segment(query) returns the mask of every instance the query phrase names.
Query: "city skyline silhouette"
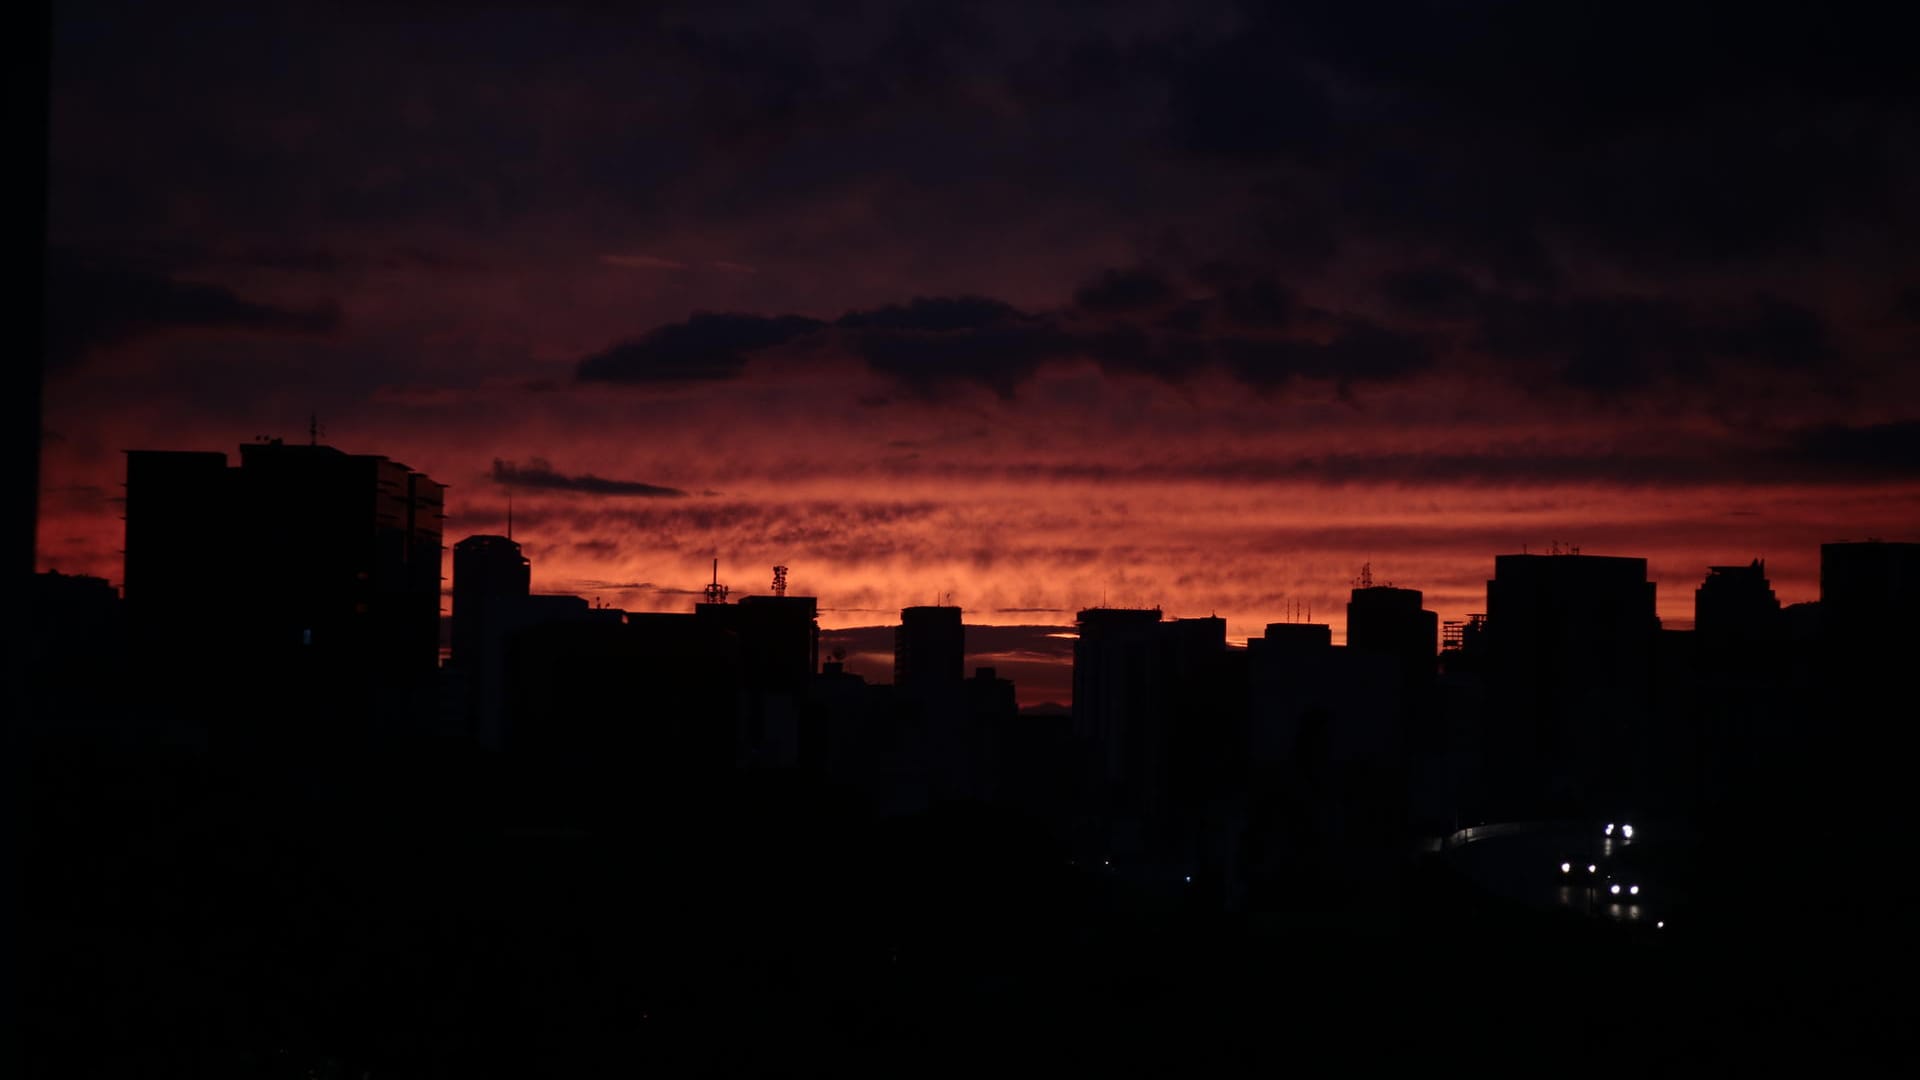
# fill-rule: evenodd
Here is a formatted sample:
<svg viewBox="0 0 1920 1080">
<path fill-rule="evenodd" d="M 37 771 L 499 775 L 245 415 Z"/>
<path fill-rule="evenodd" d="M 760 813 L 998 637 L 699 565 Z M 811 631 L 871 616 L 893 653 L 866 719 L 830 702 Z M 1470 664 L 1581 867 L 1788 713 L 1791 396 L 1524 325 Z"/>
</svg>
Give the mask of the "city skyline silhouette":
<svg viewBox="0 0 1920 1080">
<path fill-rule="evenodd" d="M 1108 3 L 518 3 L 68 0 L 33 6 L 12 37 L 10 129 L 25 152 L 9 431 L 5 783 L 0 968 L 18 973 L 0 1075 L 345 1078 L 1461 1071 L 1911 1073 L 1913 914 L 1909 727 L 1920 642 L 1919 72 L 1898 22 L 1878 13 L 1677 5 Z"/>
<path fill-rule="evenodd" d="M 1350 583 L 1347 644 L 1298 611 L 1236 647 L 1223 619 L 1104 604 L 1075 613 L 1070 710 L 1020 708 L 1015 682 L 979 659 L 959 605 L 906 606 L 892 634 L 892 681 L 864 678 L 818 625 L 819 605 L 776 566 L 765 591 L 710 587 L 681 613 L 634 612 L 532 589 L 532 561 L 505 535 L 444 541 L 441 484 L 382 455 L 344 452 L 312 442 L 247 444 L 240 454 L 139 450 L 127 454 L 127 588 L 51 570 L 35 575 L 19 743 L 30 750 L 28 870 L 53 895 L 185 852 L 199 870 L 122 890 L 153 915 L 240 896 L 211 928 L 180 928 L 96 961 L 169 980 L 168 942 L 208 952 L 216 983 L 136 1021 L 114 1059 L 77 1049 L 94 976 L 32 944 L 28 963 L 62 988 L 33 1002 L 35 1065 L 228 1057 L 240 1068 L 407 1070 L 602 1063 L 633 1037 L 669 1069 L 782 1068 L 790 1056 L 714 1055 L 705 1042 L 736 1006 L 771 1018 L 778 1000 L 696 987 L 824 964 L 828 1008 L 886 1011 L 865 982 L 919 979 L 931 1032 L 971 1008 L 983 976 L 1026 992 L 1116 963 L 1233 986 L 1248 956 L 1341 940 L 1310 968 L 1327 981 L 1382 947 L 1389 962 L 1443 962 L 1473 990 L 1442 1011 L 1333 1008 L 1306 1057 L 1345 1052 L 1383 1025 L 1451 1025 L 1480 1008 L 1525 1009 L 1501 976 L 1542 942 L 1610 965 L 1589 992 L 1614 999 L 1661 965 L 1685 980 L 1771 940 L 1753 959 L 1775 966 L 1820 942 L 1892 947 L 1901 900 L 1856 878 L 1902 822 L 1897 760 L 1864 756 L 1822 708 L 1861 714 L 1896 700 L 1920 622 L 1920 543 L 1873 540 L 1822 545 L 1820 601 L 1782 606 L 1760 561 L 1709 566 L 1695 594 L 1698 630 L 1663 629 L 1646 561 L 1560 546 L 1495 556 L 1482 614 L 1444 626 L 1417 590 L 1362 570 Z M 295 949 L 253 1008 L 280 1034 L 225 1032 L 198 1011 L 231 999 L 242 958 L 206 933 L 267 943 L 286 930 L 351 948 L 365 920 L 380 950 L 421 966 L 389 998 L 352 969 Z M 545 1002 L 480 1023 L 489 995 L 434 985 L 442 972 L 476 965 L 510 995 L 527 965 L 570 965 Z M 916 1061 L 915 1036 L 871 1060 L 861 1048 L 905 1014 L 847 1041 L 825 1016 L 805 1011 L 783 1035 L 819 1061 Z M 1751 911 L 1751 819 L 1772 813 L 1764 834 L 1830 885 L 1795 878 Z M 1673 1038 L 1716 1040 L 1747 1029 L 1746 994 L 1733 993 L 1687 1023 L 1663 994 L 1640 994 Z M 55 934 L 124 932 L 126 914 L 72 896 L 66 913 L 29 903 L 30 923 Z M 1247 953 L 1162 957 L 1128 928 L 1136 922 Z M 645 971 L 596 973 L 596 949 L 546 936 L 572 919 Z M 485 901 L 463 891 L 528 858 L 541 876 Z M 109 824 L 142 803 L 171 838 L 166 849 Z M 552 874 L 623 899 L 604 911 L 544 890 Z M 453 553 L 451 651 L 434 649 L 446 550 Z M 429 909 L 453 921 L 435 945 L 406 940 L 400 927 Z M 402 1001 L 417 993 L 469 1018 L 422 1028 Z M 1070 1015 L 1094 1024 L 1128 1010 L 1125 998 L 1091 999 Z M 247 879 L 264 871 L 312 898 L 252 896 Z M 1144 1022 L 1160 1052 L 1200 1016 Z M 1530 1014 L 1541 1038 L 1581 1027 L 1551 1008 Z M 1865 1023 L 1876 1006 L 1852 1000 L 1818 1022 Z M 1448 928 L 1472 927 L 1474 955 L 1447 954 Z M 264 848 L 290 838 L 305 852 L 275 870 Z M 340 890 L 333 877 L 373 872 L 374 891 Z M 515 937 L 505 956 L 472 951 L 502 931 Z M 410 842 L 436 851 L 419 869 L 401 868 Z M 1032 1023 L 1031 1006 L 998 1002 L 1007 1022 Z M 557 1044 L 543 1030 L 552 1024 L 588 1026 Z M 678 952 L 657 920 L 692 935 Z M 606 843 L 638 863 L 588 854 Z M 277 573 L 282 590 L 243 587 Z"/>
</svg>

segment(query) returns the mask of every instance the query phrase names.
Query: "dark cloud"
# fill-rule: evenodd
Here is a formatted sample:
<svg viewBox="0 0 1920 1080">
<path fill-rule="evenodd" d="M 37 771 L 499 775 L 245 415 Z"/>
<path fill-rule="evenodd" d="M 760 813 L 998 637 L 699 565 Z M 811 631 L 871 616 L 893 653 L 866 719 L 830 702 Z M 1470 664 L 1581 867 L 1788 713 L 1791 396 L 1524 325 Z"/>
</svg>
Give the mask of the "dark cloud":
<svg viewBox="0 0 1920 1080">
<path fill-rule="evenodd" d="M 734 379 L 744 370 L 750 352 L 787 343 L 824 325 L 820 321 L 792 315 L 773 317 L 747 314 L 698 312 L 685 321 L 660 326 L 634 341 L 622 343 L 580 361 L 575 371 L 579 380 L 630 383 L 661 383 Z"/>
<path fill-rule="evenodd" d="M 236 261 L 261 268 L 305 273 L 330 274 L 339 272 L 349 264 L 349 260 L 337 252 L 323 248 L 286 245 L 258 245 L 246 249 L 237 256 Z"/>
<path fill-rule="evenodd" d="M 1332 229 L 1402 248 L 1431 244 L 1505 282 L 1550 284 L 1562 262 L 1541 237 L 1641 267 L 1735 262 L 1825 252 L 1835 223 L 1869 227 L 1902 218 L 1902 194 L 1911 188 L 1911 104 L 1920 91 L 1914 64 L 1888 43 L 1901 33 L 1870 18 L 1810 19 L 1764 6 L 1738 14 L 1635 4 L 1593 10 L 1526 4 L 1397 4 L 1390 18 L 1346 4 L 1306 2 L 1252 11 L 1232 34 L 1183 51 L 1169 78 L 1171 144 L 1214 166 L 1224 162 L 1267 178 L 1283 177 L 1265 196 L 1274 213 L 1317 207 Z"/>
<path fill-rule="evenodd" d="M 1423 319 L 1452 319 L 1472 316 L 1478 308 L 1479 289 L 1469 277 L 1455 269 L 1437 265 L 1424 265 L 1395 271 L 1384 276 L 1379 285 L 1381 295 L 1396 312 Z"/>
<path fill-rule="evenodd" d="M 547 461 L 533 457 L 526 466 L 498 459 L 494 459 L 491 476 L 495 483 L 531 490 L 561 491 L 595 495 L 680 498 L 687 496 L 687 492 L 676 488 L 634 481 L 609 479 L 588 474 L 568 475 L 555 471 Z"/>
<path fill-rule="evenodd" d="M 1434 354 L 1425 340 L 1365 320 L 1351 319 L 1337 335 L 1324 343 L 1291 339 L 1230 338 L 1213 343 L 1214 352 L 1237 378 L 1250 385 L 1270 388 L 1301 379 L 1326 379 L 1345 390 L 1359 383 L 1395 381 L 1422 372 L 1434 363 Z"/>
<path fill-rule="evenodd" d="M 852 340 L 854 349 L 874 371 L 887 375 L 923 396 L 930 396 L 949 385 L 970 383 L 983 386 L 1004 399 L 1012 398 L 1018 385 L 1032 376 L 1044 362 L 1072 354 L 1072 339 L 1044 320 L 1021 317 L 994 325 L 943 332 L 890 331 L 860 334 Z"/>
<path fill-rule="evenodd" d="M 1603 9 L 1574 9 L 1518 3 L 1401 5 L 1390 19 L 1374 18 L 1347 5 L 1323 0 L 1291 6 L 1251 25 L 1245 37 L 1268 46 L 1267 56 L 1311 57 L 1358 78 L 1400 86 L 1518 131 L 1556 132 L 1561 141 L 1586 140 L 1652 123 L 1679 110 L 1717 102 L 1737 86 L 1742 94 L 1787 91 L 1814 97 L 1857 100 L 1910 97 L 1920 82 L 1903 52 L 1887 38 L 1895 24 L 1885 18 L 1796 18 L 1791 7 L 1763 4 L 1744 8 L 1737 19 L 1708 7 L 1679 9 L 1645 0 L 1612 4 Z"/>
<path fill-rule="evenodd" d="M 916 297 L 903 305 L 888 305 L 877 309 L 847 312 L 835 323 L 840 327 L 862 331 L 943 333 L 984 329 L 1025 321 L 1029 318 L 1004 301 L 980 296 Z"/>
<path fill-rule="evenodd" d="M 1018 384 L 1030 377 L 1042 362 L 1063 352 L 1063 338 L 1046 319 L 1024 313 L 1003 301 L 977 296 L 945 298 L 917 297 L 905 304 L 845 313 L 836 323 L 846 344 L 875 371 L 889 376 L 924 397 L 950 385 L 970 383 L 986 387 L 1003 398 L 1011 398 Z"/>
<path fill-rule="evenodd" d="M 1920 421 L 1902 421 L 1868 426 L 1824 425 L 1799 431 L 1793 438 L 1788 456 L 1792 463 L 1820 471 L 1874 477 L 1920 478 Z"/>
<path fill-rule="evenodd" d="M 1920 324 L 1920 286 L 1906 288 L 1896 295 L 1892 307 L 1895 316 L 1911 323 Z"/>
<path fill-rule="evenodd" d="M 1285 326 L 1295 317 L 1296 302 L 1292 292 L 1268 277 L 1230 282 L 1223 287 L 1217 298 L 1224 321 L 1231 326 L 1253 328 L 1271 328 Z"/>
<path fill-rule="evenodd" d="M 1476 346 L 1509 365 L 1522 383 L 1554 382 L 1603 395 L 1639 390 L 1666 380 L 1699 383 L 1721 375 L 1735 380 L 1757 368 L 1778 371 L 1810 370 L 1831 357 L 1826 320 L 1811 310 L 1773 296 L 1759 295 L 1742 304 L 1710 308 L 1670 297 L 1611 295 L 1553 299 L 1488 298 L 1483 305 Z"/>
<path fill-rule="evenodd" d="M 338 309 L 328 305 L 302 311 L 249 300 L 219 285 L 178 280 L 161 273 L 55 249 L 47 257 L 47 337 L 49 366 L 58 367 L 73 364 L 95 351 L 156 334 L 170 332 L 324 335 L 334 332 L 342 322 Z"/>
<path fill-rule="evenodd" d="M 1073 298 L 1075 306 L 1089 312 L 1106 314 L 1135 312 L 1164 306 L 1177 299 L 1176 290 L 1163 274 L 1148 268 L 1111 269 L 1077 289 Z"/>
<path fill-rule="evenodd" d="M 798 343 L 823 344 L 828 330 L 843 349 L 923 398 L 955 385 L 977 385 L 1010 400 L 1020 385 L 1047 363 L 1085 359 L 1111 374 L 1143 375 L 1178 384 L 1205 370 L 1219 370 L 1263 390 L 1305 379 L 1327 380 L 1345 389 L 1361 383 L 1390 381 L 1419 373 L 1432 365 L 1433 353 L 1427 341 L 1358 317 L 1312 309 L 1303 320 L 1290 292 L 1268 277 L 1214 265 L 1195 279 L 1213 294 L 1183 302 L 1150 325 L 1106 316 L 1133 315 L 1178 295 L 1168 278 L 1140 271 L 1114 271 L 1097 278 L 1077 293 L 1074 307 L 1064 312 L 1027 313 L 1001 300 L 981 296 L 917 297 L 903 304 L 848 311 L 830 325 L 806 318 L 706 313 L 655 329 L 639 339 L 580 361 L 577 371 L 581 381 L 643 382 L 738 377 L 755 351 Z M 1288 328 L 1316 336 L 1273 336 Z"/>
<path fill-rule="evenodd" d="M 1766 485 L 1777 483 L 1838 484 L 1920 475 L 1920 421 L 1861 427 L 1819 426 L 1752 441 L 1708 440 L 1667 447 L 1596 443 L 1564 446 L 1533 442 L 1490 445 L 1477 451 L 1429 452 L 1334 452 L 1268 457 L 1219 457 L 1125 465 L 1090 462 L 990 464 L 893 460 L 884 464 L 889 473 L 920 478 L 1093 483 L 1125 486 L 1146 483 L 1187 484 L 1195 481 L 1249 487 L 1271 484 L 1312 483 L 1335 487 L 1391 484 L 1405 487 L 1478 486 L 1509 488 L 1551 488 L 1567 485 L 1625 488 L 1671 488 Z"/>
<path fill-rule="evenodd" d="M 1297 64 L 1282 62 L 1285 56 L 1266 35 L 1256 32 L 1235 37 L 1195 53 L 1170 79 L 1170 137 L 1175 146 L 1197 155 L 1240 160 L 1280 157 L 1315 160 L 1326 154 L 1336 141 L 1338 121 L 1325 86 Z"/>
</svg>

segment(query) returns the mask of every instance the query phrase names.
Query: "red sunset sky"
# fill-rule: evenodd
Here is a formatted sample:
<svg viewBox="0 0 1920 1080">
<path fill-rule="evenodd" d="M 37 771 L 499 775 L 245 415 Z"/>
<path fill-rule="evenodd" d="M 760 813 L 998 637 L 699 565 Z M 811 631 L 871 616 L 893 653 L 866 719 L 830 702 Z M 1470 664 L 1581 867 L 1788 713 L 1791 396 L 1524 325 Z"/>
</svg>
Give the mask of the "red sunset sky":
<svg viewBox="0 0 1920 1080">
<path fill-rule="evenodd" d="M 1390 21 L 1311 3 L 1280 17 L 1232 5 L 910 7 L 860 4 L 647 6 L 643 15 L 606 5 L 73 5 L 56 12 L 49 215 L 50 321 L 40 565 L 120 580 L 117 497 L 126 448 L 234 449 L 261 434 L 300 439 L 315 412 L 333 446 L 394 457 L 451 485 L 447 539 L 504 530 L 507 483 L 538 591 L 579 592 L 631 610 L 685 610 L 717 557 L 736 592 L 762 590 L 779 562 L 832 628 L 891 624 L 901 606 L 950 595 L 976 624 L 1059 625 L 1100 601 L 1223 617 L 1238 640 L 1305 603 L 1340 636 L 1345 592 L 1358 569 L 1424 592 L 1443 619 L 1481 610 L 1494 554 L 1562 543 L 1649 559 L 1663 620 L 1685 628 L 1706 566 L 1763 557 L 1783 603 L 1816 599 L 1819 543 L 1846 538 L 1914 538 L 1920 513 L 1920 277 L 1913 258 L 1920 159 L 1913 67 L 1884 33 L 1599 8 L 1586 16 L 1522 5 L 1412 7 Z"/>
</svg>

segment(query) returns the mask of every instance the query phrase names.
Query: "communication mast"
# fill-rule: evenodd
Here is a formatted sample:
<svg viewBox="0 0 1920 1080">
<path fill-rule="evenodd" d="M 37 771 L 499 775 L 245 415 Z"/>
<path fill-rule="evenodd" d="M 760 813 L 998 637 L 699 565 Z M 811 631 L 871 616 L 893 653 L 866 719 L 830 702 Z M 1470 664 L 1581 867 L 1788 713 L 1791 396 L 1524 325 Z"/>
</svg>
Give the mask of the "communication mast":
<svg viewBox="0 0 1920 1080">
<path fill-rule="evenodd" d="M 706 602 L 716 604 L 725 604 L 729 591 L 728 586 L 718 582 L 717 573 L 717 556 L 713 561 L 713 580 L 705 589 Z"/>
<path fill-rule="evenodd" d="M 784 597 L 786 594 L 788 567 L 784 565 L 773 566 L 772 592 L 775 597 Z"/>
<path fill-rule="evenodd" d="M 1370 561 L 1364 563 L 1358 576 L 1354 581 L 1355 586 L 1363 589 L 1373 587 L 1373 581 Z"/>
</svg>

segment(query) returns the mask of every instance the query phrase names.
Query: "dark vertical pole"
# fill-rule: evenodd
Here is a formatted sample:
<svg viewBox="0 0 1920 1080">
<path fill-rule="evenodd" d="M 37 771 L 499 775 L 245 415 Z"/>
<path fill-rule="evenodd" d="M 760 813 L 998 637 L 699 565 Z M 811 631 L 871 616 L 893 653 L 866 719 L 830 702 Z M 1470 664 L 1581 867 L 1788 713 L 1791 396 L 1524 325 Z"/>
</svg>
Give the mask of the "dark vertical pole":
<svg viewBox="0 0 1920 1080">
<path fill-rule="evenodd" d="M 35 571 L 42 379 L 46 340 L 45 295 L 49 82 L 51 41 L 50 3 L 30 2 L 17 7 L 7 39 L 8 129 L 14 133 L 15 193 L 6 221 L 6 259 L 16 270 L 9 323 L 22 335 L 16 348 L 0 365 L 0 431 L 4 431 L 4 481 L 0 481 L 0 502 L 4 502 L 4 552 L 0 569 L 0 623 L 4 623 L 4 714 L 13 721 L 0 736 L 5 772 L 0 782 L 0 926 L 21 929 L 20 872 L 24 735 L 35 719 L 27 716 L 22 674 L 32 619 L 28 606 Z M 31 931 L 0 934 L 0 1014 L 17 1022 L 22 1013 L 19 944 Z M 0 1074 L 23 1075 L 24 1061 L 18 1030 L 10 1022 L 0 1033 Z"/>
</svg>

